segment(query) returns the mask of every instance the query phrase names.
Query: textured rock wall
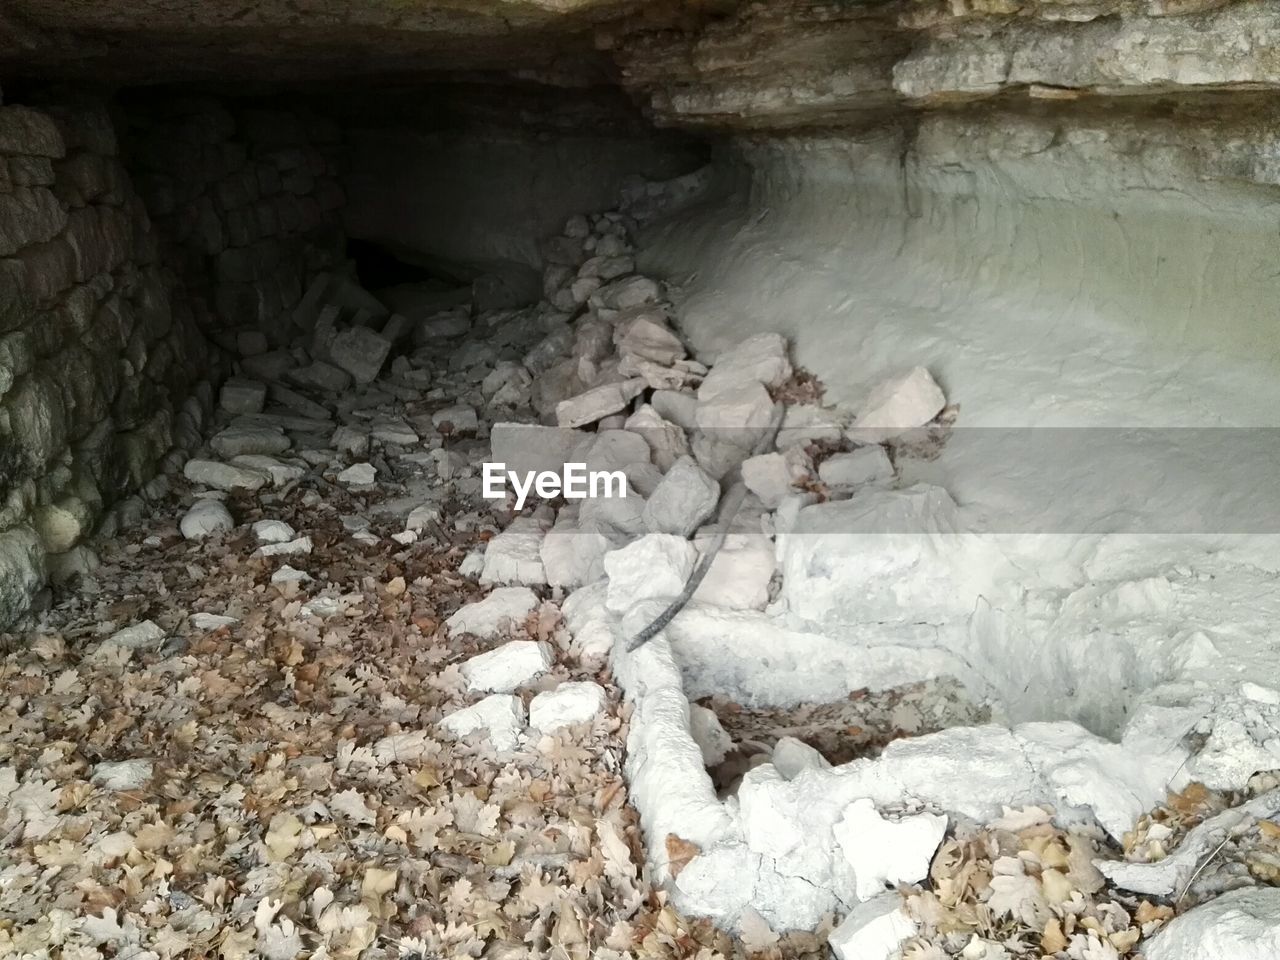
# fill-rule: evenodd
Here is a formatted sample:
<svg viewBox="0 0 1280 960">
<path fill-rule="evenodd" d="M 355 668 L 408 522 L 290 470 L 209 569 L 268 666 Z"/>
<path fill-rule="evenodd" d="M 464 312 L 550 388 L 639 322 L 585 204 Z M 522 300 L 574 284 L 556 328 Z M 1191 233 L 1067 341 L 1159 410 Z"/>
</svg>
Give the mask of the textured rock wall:
<svg viewBox="0 0 1280 960">
<path fill-rule="evenodd" d="M 0 105 L 0 624 L 8 623 L 26 607 L 51 565 L 54 569 L 97 523 L 109 503 L 151 478 L 174 441 L 178 410 L 207 363 L 207 349 L 188 308 L 157 258 L 157 233 L 121 162 L 115 128 L 103 103 L 67 102 L 32 107 L 19 104 Z"/>
<path fill-rule="evenodd" d="M 313 275 L 342 258 L 343 236 L 336 224 L 343 194 L 337 184 L 342 148 L 338 127 L 301 111 L 228 107 L 209 99 L 111 103 L 76 96 L 0 106 L 0 627 L 22 614 L 46 581 L 93 562 L 83 542 L 92 532 L 115 529 L 167 489 L 164 474 L 182 466 L 181 451 L 197 444 L 215 385 L 229 372 L 231 355 L 255 353 L 286 337 L 289 315 Z"/>
<path fill-rule="evenodd" d="M 289 316 L 312 276 L 343 258 L 344 237 L 337 221 L 345 197 L 338 181 L 344 161 L 341 130 L 335 122 L 302 110 L 228 104 L 212 99 L 159 99 L 128 105 L 125 111 L 130 162 L 159 236 L 162 260 L 182 279 L 203 328 L 212 339 L 232 352 L 253 350 L 261 332 L 276 346 L 289 340 Z"/>
</svg>

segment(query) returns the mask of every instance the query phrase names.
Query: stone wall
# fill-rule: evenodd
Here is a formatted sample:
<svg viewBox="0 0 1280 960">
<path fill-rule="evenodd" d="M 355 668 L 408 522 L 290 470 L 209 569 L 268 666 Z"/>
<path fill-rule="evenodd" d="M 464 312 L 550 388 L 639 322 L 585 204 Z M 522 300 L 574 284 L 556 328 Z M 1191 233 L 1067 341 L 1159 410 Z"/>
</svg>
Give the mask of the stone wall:
<svg viewBox="0 0 1280 960">
<path fill-rule="evenodd" d="M 288 318 L 312 275 L 337 263 L 343 256 L 344 239 L 337 220 L 344 196 L 338 181 L 343 163 L 342 132 L 336 123 L 306 111 L 224 103 L 211 99 L 163 98 L 125 104 L 129 159 L 161 240 L 162 258 L 184 282 L 206 335 L 226 349 L 244 354 L 266 349 L 261 334 L 275 346 L 289 340 Z"/>
<path fill-rule="evenodd" d="M 75 572 L 94 562 L 83 541 L 93 532 L 110 532 L 168 489 L 165 473 L 178 469 L 200 436 L 216 385 L 231 371 L 234 354 L 258 353 L 287 340 L 288 317 L 313 275 L 341 259 L 344 239 L 336 223 L 339 206 L 340 132 L 336 126 L 307 115 L 257 107 L 229 108 L 209 99 L 112 103 L 62 94 L 0 106 L 0 629 L 26 611 L 49 577 Z"/>
<path fill-rule="evenodd" d="M 114 125 L 103 103 L 87 102 L 0 106 L 0 625 L 12 621 L 28 604 L 46 576 L 100 520 L 107 505 L 153 477 L 174 440 L 178 412 L 207 363 L 207 350 L 192 315 L 157 259 L 157 235 L 121 161 Z M 187 429 L 198 426 L 199 404 L 184 416 Z"/>
</svg>

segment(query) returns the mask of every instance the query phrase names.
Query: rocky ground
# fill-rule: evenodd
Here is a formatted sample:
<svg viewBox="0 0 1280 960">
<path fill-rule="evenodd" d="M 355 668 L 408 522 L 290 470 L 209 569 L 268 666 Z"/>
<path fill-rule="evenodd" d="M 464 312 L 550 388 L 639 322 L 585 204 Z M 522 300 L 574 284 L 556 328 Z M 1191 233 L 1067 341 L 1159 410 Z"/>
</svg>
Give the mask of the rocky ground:
<svg viewBox="0 0 1280 960">
<path fill-rule="evenodd" d="M 440 308 L 438 290 L 397 290 L 374 298 L 351 282 L 332 277 L 307 297 L 292 350 L 269 351 L 248 336 L 239 376 L 224 386 L 205 448 L 176 477 L 153 486 L 150 510 L 90 554 L 23 631 L 8 636 L 0 676 L 0 953 L 34 957 L 572 957 L 823 956 L 837 916 L 810 933 L 780 935 L 749 911 L 734 938 L 676 912 L 653 882 L 622 769 L 631 713 L 605 662 L 611 641 L 567 630 L 560 611 L 567 592 L 606 573 L 621 608 L 677 590 L 697 557 L 691 537 L 713 517 L 740 435 L 753 436 L 778 398 L 809 412 L 783 422 L 788 441 L 743 467 L 754 522 L 792 494 L 822 498 L 893 474 L 892 453 L 879 443 L 886 422 L 954 416 L 923 369 L 887 384 L 861 418 L 863 445 L 833 443 L 815 384 L 791 370 L 781 338 L 755 338 L 708 369 L 687 356 L 653 280 L 635 275 L 625 218 L 575 219 L 549 247 L 544 303 L 525 309 Z M 1276 879 L 1280 834 L 1264 815 L 1235 825 L 1175 900 L 1118 893 L 1092 865 L 1100 853 L 1159 861 L 1197 826 L 1247 798 L 1189 789 L 1148 819 L 1118 851 L 1094 828 L 1054 826 L 1050 810 L 1022 807 L 983 827 L 916 816 L 897 824 L 868 806 L 862 864 L 900 890 L 887 909 L 879 885 L 830 938 L 842 958 L 893 956 L 919 960 L 1057 956 L 1093 960 L 1139 956 L 1144 938 L 1201 897 Z M 723 765 L 838 763 L 931 728 L 982 719 L 952 684 L 932 683 L 784 713 L 710 700 L 700 745 L 727 790 L 736 774 Z M 498 451 L 535 460 L 551 435 L 492 430 L 496 420 L 585 425 L 586 461 L 625 470 L 642 506 L 584 502 L 579 510 L 483 499 L 480 463 Z M 703 598 L 756 610 L 769 600 L 774 563 L 736 526 L 726 574 L 708 579 Z M 917 824 L 931 837 L 917 874 L 904 867 L 899 846 L 919 846 Z M 698 851 L 672 834 L 666 845 L 672 875 Z M 699 409 L 687 429 L 689 385 L 700 381 Z"/>
</svg>

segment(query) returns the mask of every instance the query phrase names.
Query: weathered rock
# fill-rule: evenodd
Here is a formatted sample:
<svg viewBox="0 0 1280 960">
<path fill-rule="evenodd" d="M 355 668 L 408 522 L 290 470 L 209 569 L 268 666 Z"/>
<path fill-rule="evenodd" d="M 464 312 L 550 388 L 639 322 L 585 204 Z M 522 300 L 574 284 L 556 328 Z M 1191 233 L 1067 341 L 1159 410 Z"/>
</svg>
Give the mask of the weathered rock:
<svg viewBox="0 0 1280 960">
<path fill-rule="evenodd" d="M 605 691 L 599 684 L 591 681 L 563 682 L 553 691 L 544 691 L 535 696 L 529 705 L 529 725 L 540 732 L 549 733 L 564 726 L 589 722 L 604 709 Z"/>
<path fill-rule="evenodd" d="M 637 378 L 616 383 L 603 384 L 557 404 L 556 411 L 557 423 L 563 427 L 578 427 L 597 421 L 609 415 L 625 410 L 629 403 L 644 390 L 646 385 L 643 379 Z"/>
<path fill-rule="evenodd" d="M 836 454 L 821 463 L 818 471 L 821 481 L 832 489 L 852 489 L 862 485 L 892 478 L 894 474 L 893 465 L 883 447 L 878 444 L 859 448 L 849 453 Z"/>
<path fill-rule="evenodd" d="M 763 333 L 751 337 L 720 355 L 698 389 L 698 400 L 703 401 L 711 400 L 722 392 L 738 390 L 753 383 L 773 387 L 780 386 L 790 376 L 792 369 L 787 356 L 787 344 L 785 338 L 776 333 Z"/>
<path fill-rule="evenodd" d="M 496 635 L 502 628 L 518 627 L 538 605 L 538 598 L 528 587 L 500 587 L 495 589 L 485 599 L 465 605 L 447 619 L 446 624 L 451 634 L 469 633 L 486 638 Z"/>
<path fill-rule="evenodd" d="M 356 463 L 340 472 L 337 477 L 337 481 L 353 487 L 372 486 L 377 480 L 377 469 L 370 463 Z"/>
<path fill-rule="evenodd" d="M 259 543 L 271 544 L 276 543 L 283 543 L 293 540 L 296 536 L 296 531 L 291 525 L 283 521 L 272 519 L 267 519 L 255 522 L 252 526 L 252 532 Z"/>
<path fill-rule="evenodd" d="M 368 327 L 353 326 L 336 334 L 328 350 L 328 359 L 336 366 L 347 372 L 358 384 L 370 384 L 376 379 L 392 348 L 391 342 Z"/>
<path fill-rule="evenodd" d="M 591 524 L 583 525 L 574 513 L 568 510 L 562 510 L 554 526 L 545 536 L 540 547 L 539 556 L 549 585 L 573 589 L 601 578 L 604 574 L 603 559 L 613 544 Z"/>
<path fill-rule="evenodd" d="M 650 533 L 625 547 L 608 554 L 604 561 L 605 570 L 610 579 L 606 604 L 610 610 L 623 612 L 642 600 L 675 597 L 682 591 L 696 561 L 696 548 L 684 538 L 669 534 Z"/>
<path fill-rule="evenodd" d="M 1269 887 L 1246 888 L 1229 891 L 1175 918 L 1144 946 L 1143 955 L 1149 960 L 1267 960 L 1280 954 L 1280 889 Z"/>
<path fill-rule="evenodd" d="M 714 514 L 720 495 L 720 485 L 698 466 L 692 457 L 684 456 L 675 462 L 649 497 L 642 514 L 645 526 L 650 532 L 672 534 L 687 538 Z"/>
<path fill-rule="evenodd" d="M 905 911 L 901 897 L 896 893 L 886 893 L 854 908 L 829 935 L 828 942 L 838 960 L 886 960 L 896 954 L 901 943 L 917 933 L 917 925 Z"/>
<path fill-rule="evenodd" d="M 480 579 L 481 583 L 540 585 L 547 583 L 546 573 L 540 557 L 540 551 L 545 534 L 542 524 L 531 518 L 519 517 L 505 530 L 489 541 L 485 553 L 485 564 Z"/>
<path fill-rule="evenodd" d="M 946 832 L 947 818 L 926 813 L 890 820 L 883 818 L 870 799 L 859 799 L 850 804 L 839 823 L 832 828 L 833 835 L 853 870 L 856 882 L 856 894 L 861 901 L 870 900 L 898 883 L 911 884 L 925 878 L 938 846 Z"/>
<path fill-rule="evenodd" d="M 474 705 L 454 712 L 444 717 L 440 723 L 441 728 L 458 739 L 478 731 L 483 731 L 495 748 L 501 751 L 510 751 L 516 748 L 525 723 L 525 709 L 520 697 L 502 694 L 492 694 Z"/>
<path fill-rule="evenodd" d="M 231 414 L 252 414 L 261 413 L 266 400 L 267 386 L 259 381 L 233 377 L 224 382 L 219 395 L 220 406 Z"/>
<path fill-rule="evenodd" d="M 343 425 L 336 428 L 330 439 L 330 443 L 335 449 L 352 457 L 362 457 L 368 454 L 370 439 L 369 432 L 351 426 Z"/>
<path fill-rule="evenodd" d="M 215 452 L 226 459 L 247 454 L 277 454 L 287 451 L 291 445 L 291 441 L 282 431 L 266 427 L 233 424 L 212 437 L 209 444 Z"/>
<path fill-rule="evenodd" d="M 771 762 L 780 775 L 786 780 L 793 780 L 805 770 L 821 770 L 830 768 L 830 764 L 820 752 L 802 741 L 790 736 L 783 736 L 777 741 L 772 751 Z"/>
<path fill-rule="evenodd" d="M 946 405 L 945 396 L 925 367 L 916 367 L 902 375 L 885 381 L 873 388 L 864 402 L 855 421 L 848 431 L 848 436 L 857 443 L 878 443 L 927 424 L 938 415 Z"/>
<path fill-rule="evenodd" d="M 194 459 L 187 462 L 183 471 L 185 477 L 192 482 L 230 492 L 239 489 L 254 491 L 258 490 L 269 482 L 269 476 L 259 471 L 242 468 L 214 461 Z"/>
<path fill-rule="evenodd" d="M 245 454 L 231 458 L 231 465 L 265 474 L 270 478 L 271 485 L 278 488 L 302 477 L 305 472 L 304 467 L 295 462 L 286 463 L 268 455 L 258 454 Z"/>
<path fill-rule="evenodd" d="M 689 454 L 689 445 L 683 429 L 676 424 L 662 418 L 651 405 L 646 404 L 641 407 L 625 421 L 625 429 L 643 437 L 650 449 L 650 457 L 655 465 L 664 472 L 670 469 L 679 458 Z"/>
<path fill-rule="evenodd" d="M 211 535 L 233 529 L 235 524 L 231 514 L 223 503 L 215 499 L 201 499 L 191 506 L 181 520 L 180 529 L 183 536 L 189 540 L 203 539 Z"/>
<path fill-rule="evenodd" d="M 436 411 L 432 415 L 432 423 L 438 429 L 442 429 L 447 425 L 451 433 L 474 433 L 478 426 L 478 416 L 475 408 L 465 404 L 455 404 Z"/>
<path fill-rule="evenodd" d="M 748 490 L 757 496 L 766 508 L 776 509 L 786 496 L 795 491 L 795 485 L 809 476 L 809 459 L 802 449 L 793 446 L 784 453 L 775 452 L 767 453 L 748 458 L 742 464 L 742 478 Z"/>
<path fill-rule="evenodd" d="M 551 651 L 546 643 L 524 640 L 511 641 L 485 653 L 472 657 L 459 668 L 471 692 L 510 692 L 523 685 L 547 670 L 554 663 Z"/>
</svg>

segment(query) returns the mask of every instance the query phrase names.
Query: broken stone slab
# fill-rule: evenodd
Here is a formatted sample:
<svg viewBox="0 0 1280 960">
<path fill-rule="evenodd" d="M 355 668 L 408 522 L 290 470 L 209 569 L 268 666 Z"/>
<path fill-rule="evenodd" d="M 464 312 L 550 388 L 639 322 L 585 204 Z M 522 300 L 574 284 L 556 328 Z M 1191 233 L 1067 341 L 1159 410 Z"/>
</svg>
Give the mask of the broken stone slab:
<svg viewBox="0 0 1280 960">
<path fill-rule="evenodd" d="M 660 317 L 641 315 L 618 324 L 614 332 L 613 339 L 623 364 L 640 360 L 668 367 L 686 356 L 685 345 Z"/>
<path fill-rule="evenodd" d="M 246 454 L 231 458 L 231 464 L 237 467 L 257 471 L 268 476 L 273 487 L 281 487 L 302 477 L 306 472 L 304 467 L 295 462 L 286 463 L 270 456 L 258 454 Z"/>
<path fill-rule="evenodd" d="M 336 428 L 330 438 L 329 443 L 338 451 L 352 457 L 362 457 L 368 455 L 370 440 L 369 432 L 347 425 L 343 425 Z"/>
<path fill-rule="evenodd" d="M 215 499 L 202 499 L 193 504 L 180 521 L 180 530 L 184 538 L 190 540 L 203 539 L 211 535 L 233 529 L 235 525 L 232 517 L 225 505 Z"/>
<path fill-rule="evenodd" d="M 451 635 L 467 633 L 486 638 L 494 636 L 504 629 L 518 627 L 539 604 L 537 596 L 528 587 L 498 587 L 482 600 L 466 604 L 446 620 L 446 625 Z"/>
<path fill-rule="evenodd" d="M 764 385 L 758 381 L 752 380 L 723 388 L 706 399 L 700 393 L 695 416 L 698 429 L 714 441 L 727 443 L 745 450 L 750 450 L 769 427 L 773 414 L 774 403 Z"/>
<path fill-rule="evenodd" d="M 696 413 L 698 400 L 694 394 L 670 389 L 658 389 L 653 393 L 650 402 L 656 412 L 663 418 L 688 431 L 697 429 Z"/>
<path fill-rule="evenodd" d="M 1280 887 L 1244 887 L 1229 891 L 1176 917 L 1144 945 L 1143 956 L 1149 960 L 1269 960 L 1280 955 Z"/>
<path fill-rule="evenodd" d="M 485 564 L 479 580 L 483 584 L 543 585 L 547 583 L 546 573 L 539 554 L 546 533 L 542 524 L 530 517 L 517 517 L 508 528 L 490 540 L 485 549 Z"/>
<path fill-rule="evenodd" d="M 673 598 L 681 593 L 696 561 L 697 549 L 685 538 L 671 534 L 650 533 L 628 545 L 607 555 L 603 562 L 609 581 L 606 605 L 611 611 L 624 612 L 641 601 L 660 598 Z"/>
<path fill-rule="evenodd" d="M 254 552 L 254 556 L 267 558 L 279 556 L 309 555 L 314 547 L 310 536 L 303 536 L 288 541 L 263 544 Z"/>
<path fill-rule="evenodd" d="M 233 376 L 223 383 L 219 396 L 219 405 L 228 412 L 234 414 L 252 414 L 261 412 L 265 403 L 267 392 L 266 384 L 259 381 Z"/>
<path fill-rule="evenodd" d="M 897 893 L 885 893 L 854 908 L 828 936 L 828 944 L 838 960 L 887 960 L 896 955 L 902 942 L 916 935 L 918 926 L 905 911 L 903 898 Z"/>
<path fill-rule="evenodd" d="M 479 422 L 477 412 L 474 407 L 467 404 L 455 404 L 434 412 L 431 417 L 433 425 L 440 431 L 447 423 L 449 432 L 456 434 L 461 433 L 475 433 Z"/>
<path fill-rule="evenodd" d="M 230 426 L 267 428 L 272 430 L 317 434 L 327 433 L 331 429 L 332 425 L 327 409 L 322 417 L 307 416 L 279 408 L 274 408 L 261 414 L 238 416 Z"/>
<path fill-rule="evenodd" d="M 592 423 L 612 414 L 625 410 L 629 403 L 648 386 L 642 378 L 634 378 L 617 383 L 602 384 L 576 396 L 560 402 L 556 406 L 557 423 L 563 427 L 577 427 Z"/>
<path fill-rule="evenodd" d="M 904 374 L 882 382 L 870 391 L 847 435 L 856 443 L 879 443 L 925 425 L 934 419 L 946 405 L 946 397 L 926 368 L 918 366 Z"/>
<path fill-rule="evenodd" d="M 836 454 L 819 464 L 819 478 L 830 488 L 836 490 L 846 490 L 892 478 L 894 474 L 893 465 L 883 447 L 879 445 L 868 445 L 850 452 Z"/>
<path fill-rule="evenodd" d="M 726 391 L 737 390 L 752 383 L 777 388 L 791 376 L 792 368 L 787 356 L 787 341 L 781 334 L 763 333 L 750 337 L 718 356 L 698 390 L 698 399 L 705 402 Z"/>
<path fill-rule="evenodd" d="M 593 293 L 590 299 L 591 304 L 599 308 L 621 310 L 659 301 L 661 297 L 661 289 L 656 281 L 644 276 L 632 276 L 612 281 Z"/>
<path fill-rule="evenodd" d="M 610 540 L 591 525 L 583 525 L 574 511 L 563 509 L 560 513 L 554 526 L 544 537 L 539 552 L 548 584 L 571 590 L 604 577 L 603 558 L 613 547 Z"/>
<path fill-rule="evenodd" d="M 251 528 L 254 535 L 259 543 L 271 544 L 288 542 L 296 537 L 296 531 L 291 525 L 283 521 L 272 519 L 266 519 L 255 522 Z"/>
<path fill-rule="evenodd" d="M 314 579 L 307 572 L 293 568 L 289 564 L 284 564 L 273 573 L 270 579 L 273 584 L 300 584 L 310 582 Z"/>
<path fill-rule="evenodd" d="M 678 459 L 689 454 L 690 450 L 687 438 L 683 429 L 678 425 L 662 418 L 651 404 L 644 404 L 624 422 L 624 429 L 643 437 L 649 447 L 651 461 L 663 472 L 667 472 Z"/>
<path fill-rule="evenodd" d="M 368 327 L 354 326 L 341 331 L 336 334 L 328 350 L 328 358 L 333 364 L 349 373 L 357 384 L 370 384 L 376 379 L 392 348 L 391 342 Z"/>
<path fill-rule="evenodd" d="M 317 318 L 322 307 L 332 276 L 326 272 L 321 272 L 315 276 L 291 314 L 292 323 L 297 327 L 305 331 L 309 331 L 315 326 Z"/>
<path fill-rule="evenodd" d="M 543 642 L 523 640 L 513 640 L 485 653 L 472 657 L 462 665 L 460 669 L 470 691 L 509 693 L 545 672 L 554 662 L 550 647 Z"/>
<path fill-rule="evenodd" d="M 783 452 L 771 452 L 751 457 L 743 461 L 741 468 L 743 482 L 748 490 L 757 496 L 767 509 L 776 509 L 788 495 L 796 492 L 796 485 L 809 477 L 810 460 L 800 447 L 792 447 Z"/>
<path fill-rule="evenodd" d="M 353 381 L 351 375 L 339 367 L 321 360 L 317 360 L 309 364 L 286 372 L 286 378 L 301 387 L 321 390 L 328 393 L 340 393 L 348 389 Z"/>
<path fill-rule="evenodd" d="M 370 432 L 373 438 L 382 442 L 404 446 L 410 446 L 418 443 L 420 439 L 419 434 L 403 419 L 398 417 L 384 416 L 375 419 L 370 426 Z"/>
<path fill-rule="evenodd" d="M 540 732 L 549 733 L 566 726 L 589 722 L 605 708 L 605 689 L 593 681 L 562 682 L 555 690 L 541 692 L 534 697 L 529 706 L 529 725 Z"/>
<path fill-rule="evenodd" d="M 646 499 L 629 485 L 626 497 L 594 497 L 581 501 L 579 508 L 579 524 L 583 529 L 596 531 L 608 538 L 614 546 L 623 546 L 645 532 L 643 513 Z"/>
<path fill-rule="evenodd" d="M 674 463 L 656 487 L 645 505 L 642 516 L 646 529 L 654 533 L 672 534 L 687 538 L 714 514 L 721 494 L 719 483 L 708 475 L 690 456 L 683 456 Z"/>
<path fill-rule="evenodd" d="M 512 751 L 517 747 L 525 722 L 525 709 L 521 698 L 506 694 L 492 694 L 475 704 L 447 715 L 441 720 L 440 727 L 454 737 L 460 739 L 474 732 L 483 731 L 496 749 L 500 751 Z"/>
<path fill-rule="evenodd" d="M 198 630 L 209 632 L 239 623 L 238 618 L 204 612 L 191 614 L 190 621 L 193 627 Z"/>
<path fill-rule="evenodd" d="M 406 531 L 419 532 L 428 529 L 434 524 L 440 524 L 442 520 L 442 512 L 440 506 L 436 504 L 426 503 L 413 508 L 408 515 L 405 522 Z"/>
<path fill-rule="evenodd" d="M 367 487 L 375 484 L 377 477 L 377 469 L 370 463 L 357 463 L 340 472 L 337 477 L 338 482 L 354 487 Z"/>
<path fill-rule="evenodd" d="M 543 472 L 563 473 L 564 463 L 573 461 L 573 454 L 583 440 L 583 434 L 571 429 L 513 422 L 502 422 L 493 424 L 490 434 L 491 461 L 505 464 L 507 469 L 522 475 Z"/>
<path fill-rule="evenodd" d="M 260 471 L 247 469 L 215 461 L 194 459 L 185 463 L 183 471 L 184 475 L 190 482 L 230 492 L 239 489 L 256 492 L 269 482 L 270 477 Z"/>
<path fill-rule="evenodd" d="M 870 799 L 859 799 L 850 804 L 840 821 L 831 828 L 836 841 L 854 872 L 856 897 L 864 902 L 870 900 L 899 883 L 910 884 L 925 878 L 936 851 L 946 832 L 948 818 L 928 813 L 922 813 L 891 820 L 882 816 Z"/>
<path fill-rule="evenodd" d="M 290 439 L 281 431 L 270 427 L 232 424 L 213 436 L 210 441 L 210 446 L 219 456 L 229 459 L 236 456 L 247 454 L 277 454 L 287 451 L 291 445 Z"/>
<path fill-rule="evenodd" d="M 528 370 L 521 364 L 511 361 L 500 361 L 481 383 L 481 392 L 491 406 L 520 406 L 528 404 L 531 395 L 532 377 Z"/>
</svg>

